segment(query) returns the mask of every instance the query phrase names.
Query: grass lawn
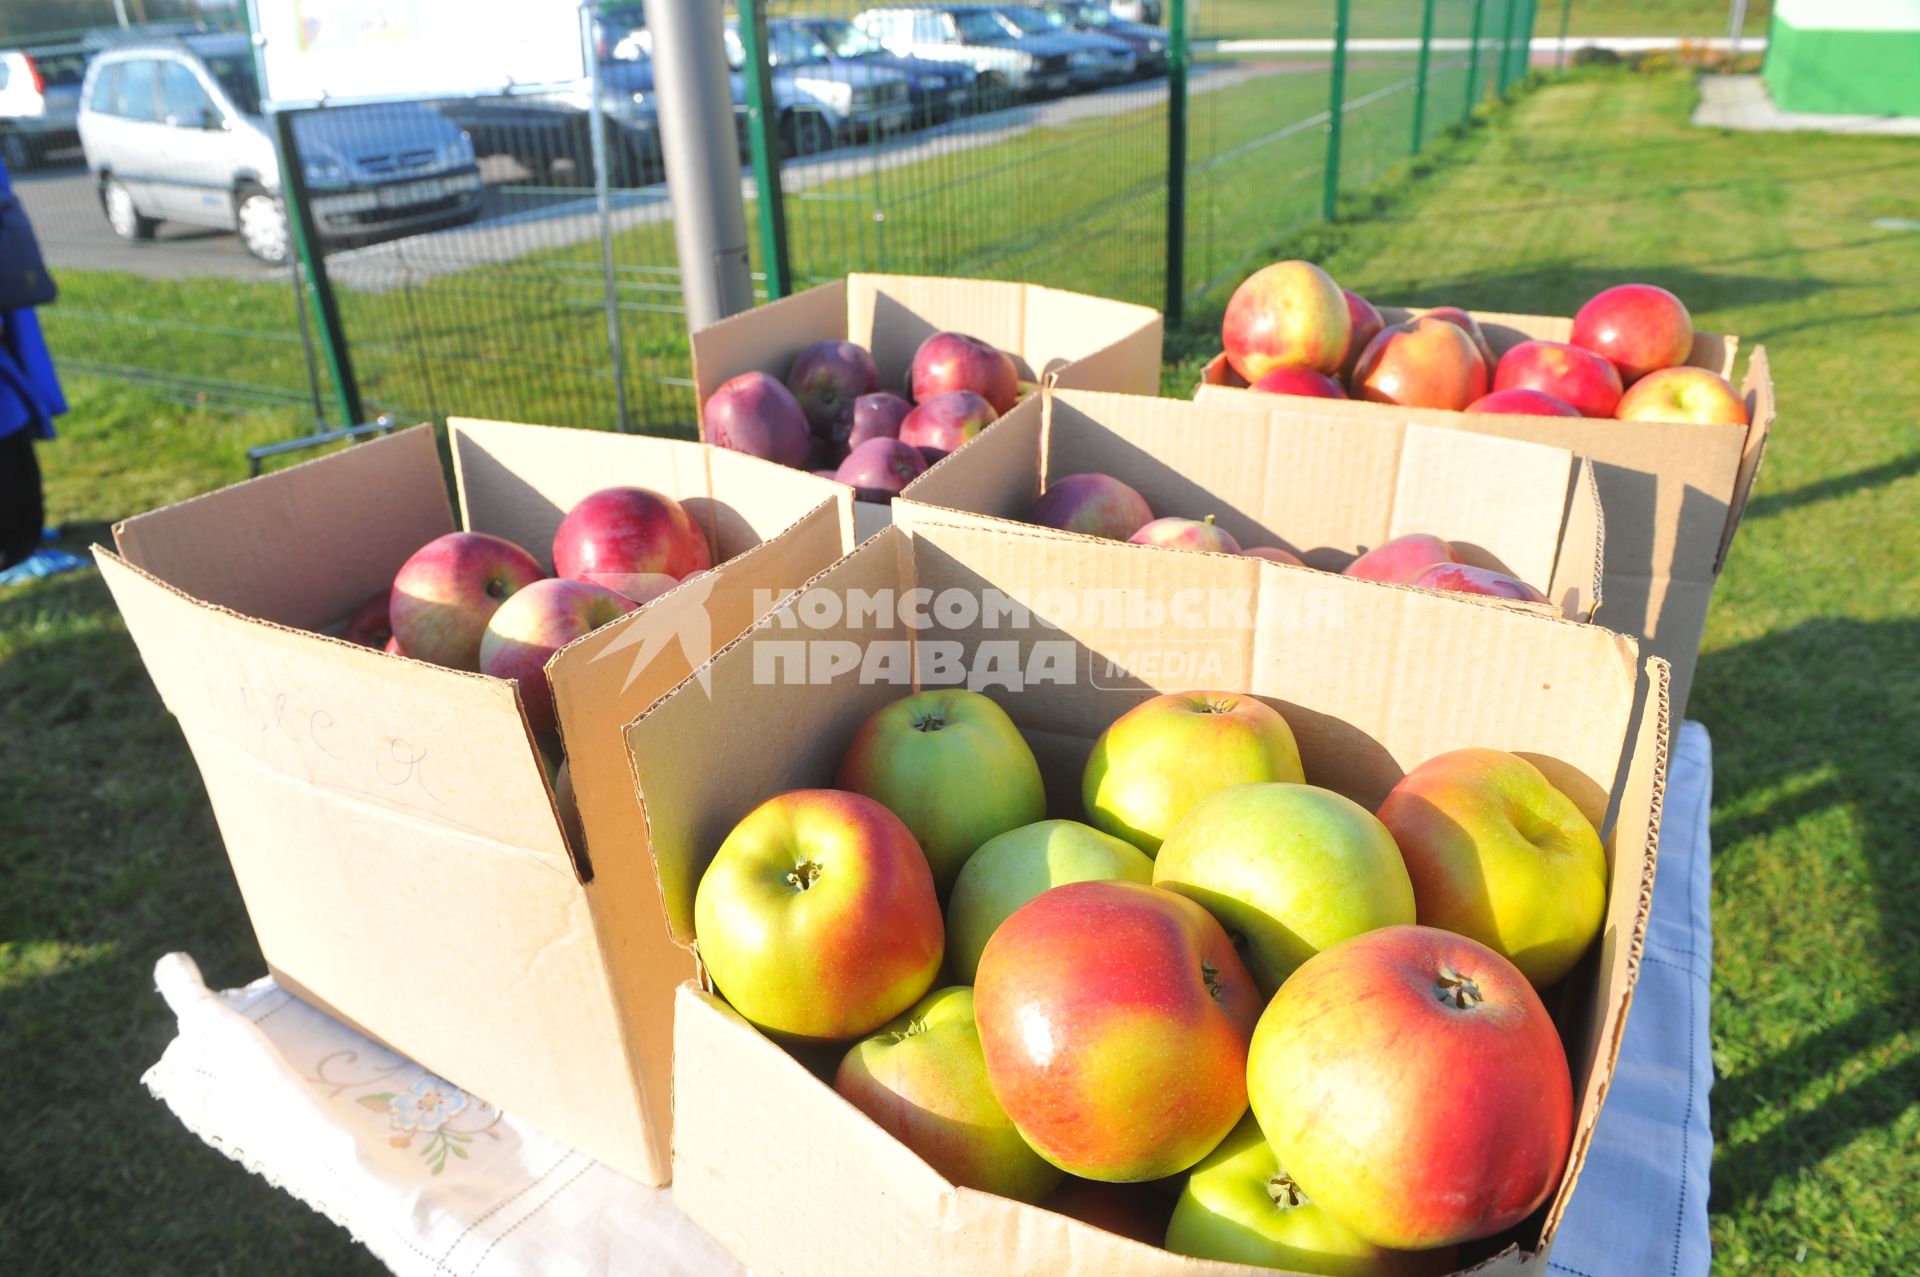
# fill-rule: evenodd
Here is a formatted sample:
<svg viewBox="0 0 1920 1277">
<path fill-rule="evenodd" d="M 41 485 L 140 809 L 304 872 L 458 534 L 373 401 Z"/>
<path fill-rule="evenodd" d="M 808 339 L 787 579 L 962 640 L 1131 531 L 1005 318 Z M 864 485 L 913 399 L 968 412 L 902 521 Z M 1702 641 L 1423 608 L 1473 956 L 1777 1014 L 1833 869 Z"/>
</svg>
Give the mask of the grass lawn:
<svg viewBox="0 0 1920 1277">
<path fill-rule="evenodd" d="M 1920 788 L 1911 772 L 1920 684 L 1920 580 L 1913 571 L 1913 513 L 1920 508 L 1920 372 L 1909 337 L 1920 314 L 1920 235 L 1872 225 L 1920 206 L 1920 142 L 1863 138 L 1745 137 L 1688 130 L 1686 80 L 1618 74 L 1546 88 L 1348 206 L 1348 221 L 1270 247 L 1320 257 L 1348 287 L 1390 301 L 1567 314 L 1600 285 L 1630 277 L 1664 283 L 1689 300 L 1701 325 L 1767 344 L 1780 388 L 1781 422 L 1709 625 L 1692 710 L 1716 735 L 1715 1248 L 1725 1269 L 1846 1274 L 1920 1271 L 1920 933 L 1909 902 L 1920 889 Z M 173 1028 L 148 979 L 154 959 L 171 948 L 192 951 L 216 986 L 248 981 L 262 970 L 196 773 L 95 575 L 88 573 L 0 593 L 0 1013 L 5 1024 L 0 1086 L 31 1106 L 0 1154 L 0 1272 L 374 1272 L 345 1235 L 189 1137 L 136 1083 Z M 110 520 L 244 475 L 243 447 L 296 423 L 175 410 L 114 384 L 77 378 L 62 440 L 41 448 L 53 518 L 75 526 L 68 544 L 107 539 Z M 1203 298 L 1188 330 L 1170 334 L 1166 386 L 1184 392 L 1216 342 L 1225 284 Z"/>
</svg>

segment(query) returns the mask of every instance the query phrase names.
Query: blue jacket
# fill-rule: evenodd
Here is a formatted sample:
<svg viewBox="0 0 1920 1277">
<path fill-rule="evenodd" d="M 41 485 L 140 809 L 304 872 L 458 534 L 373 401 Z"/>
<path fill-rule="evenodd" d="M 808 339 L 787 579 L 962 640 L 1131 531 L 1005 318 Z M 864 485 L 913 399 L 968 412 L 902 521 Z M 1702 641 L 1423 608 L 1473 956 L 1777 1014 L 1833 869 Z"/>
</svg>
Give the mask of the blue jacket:
<svg viewBox="0 0 1920 1277">
<path fill-rule="evenodd" d="M 52 417 L 65 413 L 68 409 L 34 311 L 26 309 L 0 314 L 0 426 L 0 438 L 30 428 L 38 439 L 53 438 Z M 4 165 L 0 163 L 0 196 L 11 195 L 10 180 Z"/>
</svg>

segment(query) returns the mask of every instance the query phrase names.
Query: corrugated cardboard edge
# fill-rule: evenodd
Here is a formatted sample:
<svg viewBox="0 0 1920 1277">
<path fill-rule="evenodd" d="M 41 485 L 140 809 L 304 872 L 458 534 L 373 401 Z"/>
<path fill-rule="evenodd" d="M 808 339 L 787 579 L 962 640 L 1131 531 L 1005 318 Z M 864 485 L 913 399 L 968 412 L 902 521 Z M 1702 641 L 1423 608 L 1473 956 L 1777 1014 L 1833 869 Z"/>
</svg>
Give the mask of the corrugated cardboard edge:
<svg viewBox="0 0 1920 1277">
<path fill-rule="evenodd" d="M 1764 345 L 1756 345 L 1752 351 L 1743 385 L 1743 391 L 1748 408 L 1750 425 L 1715 569 L 1715 575 L 1723 568 L 1735 535 L 1741 523 L 1761 465 L 1777 412 L 1769 363 Z"/>
</svg>

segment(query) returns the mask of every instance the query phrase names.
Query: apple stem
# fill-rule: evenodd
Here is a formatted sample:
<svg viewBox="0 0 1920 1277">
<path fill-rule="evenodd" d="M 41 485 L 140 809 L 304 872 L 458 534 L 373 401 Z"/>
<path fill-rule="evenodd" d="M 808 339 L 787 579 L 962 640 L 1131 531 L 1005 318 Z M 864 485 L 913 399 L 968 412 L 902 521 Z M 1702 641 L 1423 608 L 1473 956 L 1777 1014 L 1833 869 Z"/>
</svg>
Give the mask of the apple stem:
<svg viewBox="0 0 1920 1277">
<path fill-rule="evenodd" d="M 1474 980 L 1448 969 L 1439 974 L 1435 982 L 1436 998 L 1445 1005 L 1449 1003 L 1457 1009 L 1470 1009 L 1482 1003 L 1483 995 Z"/>
<path fill-rule="evenodd" d="M 786 876 L 786 880 L 798 891 L 807 891 L 820 876 L 821 868 L 817 863 L 811 860 L 803 860 Z"/>
<path fill-rule="evenodd" d="M 944 718 L 937 713 L 929 712 L 914 719 L 912 725 L 915 730 L 922 732 L 934 732 L 942 729 L 945 724 Z"/>
<path fill-rule="evenodd" d="M 914 1018 L 909 1020 L 905 1028 L 888 1034 L 887 1039 L 890 1044 L 897 1044 L 911 1037 L 925 1033 L 928 1028 L 926 1021 L 920 1018 Z"/>
<path fill-rule="evenodd" d="M 1224 992 L 1224 987 L 1219 978 L 1219 969 L 1211 964 L 1204 962 L 1200 965 L 1203 982 L 1211 995 L 1217 1002 L 1222 999 Z"/>
<path fill-rule="evenodd" d="M 1267 1186 L 1269 1194 L 1275 1206 L 1283 1210 L 1296 1208 L 1310 1204 L 1308 1200 L 1294 1179 L 1289 1175 L 1283 1172 L 1270 1177 Z"/>
<path fill-rule="evenodd" d="M 1216 516 L 1210 513 L 1203 518 L 1203 523 L 1209 526 L 1213 526 L 1215 522 Z"/>
</svg>

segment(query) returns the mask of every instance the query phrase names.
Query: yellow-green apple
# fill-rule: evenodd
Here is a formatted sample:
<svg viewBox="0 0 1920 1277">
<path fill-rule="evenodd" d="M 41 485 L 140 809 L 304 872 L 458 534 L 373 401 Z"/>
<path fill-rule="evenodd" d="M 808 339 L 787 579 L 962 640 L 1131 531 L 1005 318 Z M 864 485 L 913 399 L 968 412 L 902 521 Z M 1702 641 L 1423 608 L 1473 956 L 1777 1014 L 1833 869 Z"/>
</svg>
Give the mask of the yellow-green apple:
<svg viewBox="0 0 1920 1277">
<path fill-rule="evenodd" d="M 1252 385 L 1251 389 L 1258 392 L 1321 398 L 1345 399 L 1349 397 L 1344 386 L 1333 377 L 1313 369 L 1288 367 L 1281 367 L 1268 372 Z"/>
<path fill-rule="evenodd" d="M 882 390 L 859 396 L 852 404 L 851 412 L 836 422 L 831 435 L 835 448 L 848 451 L 871 439 L 882 437 L 897 438 L 901 424 L 914 406 L 899 396 Z"/>
<path fill-rule="evenodd" d="M 523 548 L 507 540 L 484 533 L 458 532 L 440 536 L 411 555 L 396 575 L 389 602 L 390 628 L 409 656 L 453 668 L 478 672 L 481 638 L 494 611 L 511 595 L 546 576 L 538 561 Z"/>
<path fill-rule="evenodd" d="M 1410 583 L 1423 588 L 1543 603 L 1550 601 L 1545 594 L 1515 577 L 1489 569 L 1460 563 L 1437 563 L 1421 571 Z"/>
<path fill-rule="evenodd" d="M 1154 1180 L 1188 1168 L 1219 1143 L 1246 1110 L 1247 1043 L 1262 1000 L 1226 934 L 1204 909 L 1184 897 L 1130 881 L 1090 881 L 1057 886 L 1019 908 L 993 935 L 981 957 L 975 985 L 975 1013 L 992 1091 L 1027 1142 L 1048 1161 L 1082 1178 L 1119 1182 Z"/>
<path fill-rule="evenodd" d="M 1541 989 L 1561 979 L 1598 935 L 1606 908 L 1607 856 L 1592 822 L 1532 762 L 1502 750 L 1479 748 L 1448 752 L 1423 763 L 1401 779 L 1383 801 L 1378 814 L 1401 848 L 1413 885 L 1419 922 L 1469 936 L 1509 958 Z"/>
<path fill-rule="evenodd" d="M 551 742 L 558 733 L 552 694 L 545 672 L 546 663 L 560 648 L 639 606 L 630 597 L 591 582 L 558 577 L 534 582 L 501 604 L 489 620 L 480 646 L 480 671 L 490 676 L 517 681 L 526 718 L 538 741 Z"/>
<path fill-rule="evenodd" d="M 909 374 L 910 395 L 917 405 L 935 397 L 957 391 L 969 391 L 986 400 L 997 416 L 1010 410 L 1019 401 L 1020 383 L 1017 366 L 1007 353 L 980 339 L 954 332 L 942 332 L 926 337 L 914 355 Z"/>
<path fill-rule="evenodd" d="M 1055 1191 L 1040 1203 L 1044 1208 L 1072 1217 L 1090 1225 L 1155 1247 L 1162 1246 L 1172 1200 L 1158 1183 L 1120 1184 L 1094 1181 L 1068 1176 Z"/>
<path fill-rule="evenodd" d="M 1306 1273 L 1358 1277 L 1423 1277 L 1452 1271 L 1453 1249 L 1419 1252 L 1388 1250 L 1367 1242 L 1314 1203 L 1285 1170 L 1250 1112 L 1188 1175 L 1165 1232 L 1165 1248 L 1177 1254 Z"/>
<path fill-rule="evenodd" d="M 1235 290 L 1226 309 L 1222 327 L 1223 345 L 1229 364 L 1250 385 L 1278 367 L 1312 368 L 1324 373 L 1337 373 L 1350 341 L 1352 322 L 1344 293 L 1325 271 L 1310 262 L 1294 260 L 1272 264 L 1247 277 Z"/>
<path fill-rule="evenodd" d="M 1356 398 L 1408 407 L 1460 410 L 1487 392 L 1488 371 L 1467 332 L 1444 319 L 1423 316 L 1385 327 L 1362 352 L 1352 376 L 1352 388 Z"/>
<path fill-rule="evenodd" d="M 1023 904 L 1050 888 L 1076 881 L 1123 880 L 1147 884 L 1153 880 L 1153 861 L 1131 844 L 1076 821 L 1059 819 L 1036 822 L 999 835 L 982 844 L 962 865 L 947 903 L 947 955 L 950 971 L 963 983 L 973 982 L 982 950 L 997 927 Z"/>
<path fill-rule="evenodd" d="M 712 567 L 711 550 L 704 530 L 677 500 L 660 492 L 624 485 L 596 491 L 575 504 L 557 528 L 551 548 L 556 576 L 600 584 L 642 603 L 665 592 L 685 578 Z"/>
<path fill-rule="evenodd" d="M 1464 411 L 1501 415 L 1518 415 L 1578 417 L 1582 414 L 1564 401 L 1544 392 L 1530 389 L 1511 389 L 1489 393 L 1468 406 Z"/>
<path fill-rule="evenodd" d="M 781 381 L 765 372 L 749 371 L 726 381 L 706 400 L 703 416 L 707 442 L 796 468 L 806 468 L 811 452 L 813 433 L 797 397 Z"/>
<path fill-rule="evenodd" d="M 1345 568 L 1345 575 L 1371 580 L 1405 584 L 1411 582 L 1432 565 L 1458 562 L 1449 542 L 1436 536 L 1414 533 L 1392 538 L 1361 555 Z"/>
<path fill-rule="evenodd" d="M 1588 418 L 1611 418 L 1623 392 L 1620 376 L 1612 363 L 1594 352 L 1566 343 L 1532 340 L 1511 347 L 1500 359 L 1493 377 L 1493 390 L 1533 389 L 1558 398 Z"/>
<path fill-rule="evenodd" d="M 974 1015 L 974 990 L 957 984 L 934 991 L 898 1017 L 850 1048 L 838 1066 L 833 1086 L 848 1101 L 955 1184 L 1030 1203 L 1040 1201 L 1060 1183 L 1064 1174 L 1029 1147 L 994 1097 L 987 1076 Z"/>
<path fill-rule="evenodd" d="M 836 785 L 880 801 L 904 821 L 924 853 L 939 892 L 944 898 L 969 854 L 995 836 L 1045 817 L 1045 791 L 1035 756 L 1006 712 L 988 696 L 962 688 L 937 688 L 900 698 L 871 715 L 859 728 L 838 767 Z"/>
<path fill-rule="evenodd" d="M 1097 472 L 1065 475 L 1049 483 L 1046 491 L 1028 512 L 1027 521 L 1037 525 L 1072 531 L 1109 539 L 1125 540 L 1155 517 L 1141 493 L 1117 478 Z"/>
<path fill-rule="evenodd" d="M 1154 860 L 1153 884 L 1196 900 L 1228 930 L 1261 992 L 1270 995 L 1305 960 L 1342 940 L 1381 927 L 1415 922 L 1415 893 L 1398 847 L 1385 825 L 1364 807 L 1331 790 L 1299 783 L 1236 784 L 1199 800 L 1167 835 Z"/>
<path fill-rule="evenodd" d="M 1709 369 L 1690 367 L 1673 367 L 1649 373 L 1629 388 L 1616 407 L 1615 414 L 1619 419 L 1630 420 L 1742 425 L 1749 424 L 1749 415 L 1744 400 L 1729 382 Z"/>
<path fill-rule="evenodd" d="M 391 588 L 369 597 L 351 615 L 342 633 L 343 639 L 357 645 L 383 649 L 392 639 L 389 611 L 391 602 Z"/>
<path fill-rule="evenodd" d="M 1646 284 L 1626 284 L 1605 289 L 1584 303 L 1574 317 L 1569 343 L 1601 354 L 1615 366 L 1624 384 L 1629 386 L 1652 371 L 1684 364 L 1691 354 L 1695 332 L 1689 311 L 1677 296 L 1662 288 Z"/>
<path fill-rule="evenodd" d="M 879 502 L 888 501 L 927 469 L 927 463 L 918 449 L 898 439 L 883 436 L 870 439 L 851 450 L 834 473 L 836 481 L 855 487 L 861 499 Z"/>
<path fill-rule="evenodd" d="M 1252 1110 L 1277 1159 L 1312 1202 L 1373 1245 L 1403 1250 L 1431 1249 L 1498 1234 L 1532 1214 L 1560 1182 L 1571 1144 L 1574 1112 L 1569 1066 L 1557 1031 L 1534 989 L 1511 962 L 1475 940 L 1427 926 L 1399 926 L 1365 933 L 1324 951 L 1301 966 L 1267 1005 L 1254 1035 L 1247 1073 Z"/>
<path fill-rule="evenodd" d="M 1243 556 L 1259 558 L 1274 562 L 1304 567 L 1306 565 L 1300 557 L 1280 547 L 1264 546 L 1244 548 L 1241 552 Z"/>
<path fill-rule="evenodd" d="M 1490 378 L 1497 363 L 1485 334 L 1471 314 L 1459 307 L 1443 306 L 1424 311 L 1425 315 L 1452 323 L 1468 335 L 1475 347 Z"/>
<path fill-rule="evenodd" d="M 1151 856 L 1157 853 L 1164 839 L 1198 802 L 1221 789 L 1253 782 L 1304 782 L 1299 750 L 1290 727 L 1278 711 L 1254 697 L 1236 693 L 1199 691 L 1161 694 L 1136 705 L 1110 724 L 1095 741 L 1082 776 L 1082 801 L 1090 822 L 1105 832 L 1123 838 Z"/>
<path fill-rule="evenodd" d="M 879 376 L 871 354 L 864 348 L 849 341 L 832 340 L 813 343 L 801 351 L 790 367 L 786 384 L 798 402 L 815 437 L 829 438 L 839 418 L 850 413 L 856 398 L 879 390 Z"/>
<path fill-rule="evenodd" d="M 990 402 L 974 391 L 963 389 L 936 394 L 922 400 L 900 423 L 899 440 L 920 449 L 930 465 L 972 439 L 997 419 L 998 413 Z"/>
<path fill-rule="evenodd" d="M 772 1035 L 797 1043 L 845 1042 L 872 1032 L 913 1006 L 931 988 L 942 959 L 944 927 L 927 862 L 901 819 L 870 798 L 839 790 L 795 790 L 762 802 L 729 833 L 701 878 L 695 897 L 695 924 L 701 958 L 719 991 L 745 1019 Z"/>
<path fill-rule="evenodd" d="M 1350 377 L 1360 355 L 1371 341 L 1385 326 L 1384 317 L 1371 303 L 1349 290 L 1342 289 L 1349 313 L 1350 327 L 1349 339 L 1337 373 L 1343 380 Z"/>
<path fill-rule="evenodd" d="M 1236 539 L 1224 529 L 1215 525 L 1214 516 L 1208 515 L 1202 521 L 1174 516 L 1155 519 L 1141 526 L 1128 539 L 1129 543 L 1192 551 L 1240 554 L 1241 548 Z"/>
</svg>

